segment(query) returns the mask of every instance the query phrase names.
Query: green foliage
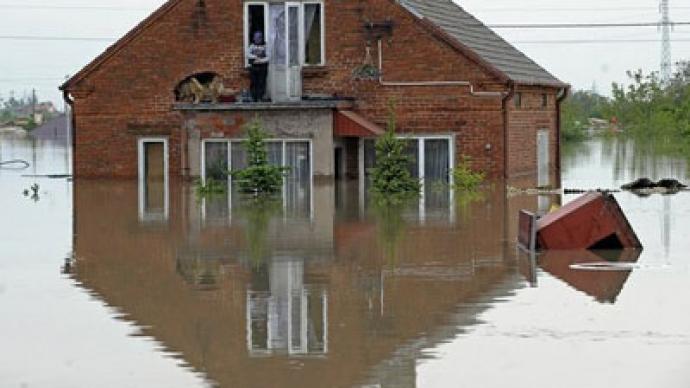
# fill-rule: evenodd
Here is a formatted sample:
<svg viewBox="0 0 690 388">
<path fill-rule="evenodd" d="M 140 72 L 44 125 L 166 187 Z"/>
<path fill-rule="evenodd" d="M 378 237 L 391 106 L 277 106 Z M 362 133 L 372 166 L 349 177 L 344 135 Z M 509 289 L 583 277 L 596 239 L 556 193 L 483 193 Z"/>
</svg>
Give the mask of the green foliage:
<svg viewBox="0 0 690 388">
<path fill-rule="evenodd" d="M 372 179 L 372 190 L 377 193 L 382 194 L 396 194 L 413 193 L 418 194 L 421 188 L 419 180 L 413 177 L 409 170 L 409 166 L 414 160 L 406 153 L 407 145 L 406 140 L 397 138 L 395 134 L 396 125 L 395 104 L 391 101 L 389 104 L 389 112 L 388 127 L 386 133 L 377 139 L 375 147 L 376 149 L 376 166 L 371 169 Z"/>
<path fill-rule="evenodd" d="M 274 217 L 279 214 L 282 209 L 282 202 L 278 199 L 274 197 L 254 197 L 246 199 L 241 208 L 240 213 L 246 220 L 246 226 L 245 230 L 247 243 L 247 251 L 249 258 L 254 265 L 258 267 L 264 262 L 269 253 L 267 245 L 267 239 L 270 220 Z"/>
<path fill-rule="evenodd" d="M 205 184 L 200 180 L 195 183 L 195 191 L 198 197 L 205 197 L 215 195 L 224 194 L 227 190 L 227 184 L 223 182 L 216 180 L 212 178 L 207 178 Z"/>
<path fill-rule="evenodd" d="M 390 194 L 386 195 L 379 193 L 374 193 L 371 204 L 373 213 L 377 221 L 379 241 L 386 261 L 391 267 L 395 267 L 397 260 L 399 243 L 405 231 L 405 222 L 403 218 L 404 210 L 417 205 L 416 194 L 404 193 Z"/>
<path fill-rule="evenodd" d="M 610 117 L 616 117 L 628 134 L 639 139 L 657 144 L 662 152 L 687 154 L 690 149 L 690 62 L 682 62 L 677 64 L 677 70 L 673 78 L 668 82 L 663 82 L 655 71 L 647 75 L 641 71 L 627 72 L 631 82 L 628 86 L 613 84 L 612 99 L 606 113 Z"/>
<path fill-rule="evenodd" d="M 275 166 L 268 164 L 268 155 L 265 142 L 266 135 L 258 121 L 254 119 L 247 127 L 247 139 L 244 143 L 248 157 L 248 167 L 242 170 L 231 173 L 233 177 L 238 184 L 241 191 L 247 193 L 253 193 L 257 195 L 264 194 L 270 194 L 278 192 L 281 188 L 287 169 L 282 167 Z"/>
<path fill-rule="evenodd" d="M 484 181 L 486 177 L 483 172 L 474 171 L 471 166 L 471 159 L 467 156 L 462 156 L 459 162 L 453 172 L 453 188 L 462 191 L 472 191 L 477 189 Z"/>
<path fill-rule="evenodd" d="M 607 111 L 609 102 L 607 98 L 591 91 L 576 91 L 563 102 L 562 109 L 562 123 L 561 138 L 565 141 L 577 141 L 584 140 L 587 136 L 586 132 L 590 118 L 605 119 L 605 112 Z"/>
</svg>

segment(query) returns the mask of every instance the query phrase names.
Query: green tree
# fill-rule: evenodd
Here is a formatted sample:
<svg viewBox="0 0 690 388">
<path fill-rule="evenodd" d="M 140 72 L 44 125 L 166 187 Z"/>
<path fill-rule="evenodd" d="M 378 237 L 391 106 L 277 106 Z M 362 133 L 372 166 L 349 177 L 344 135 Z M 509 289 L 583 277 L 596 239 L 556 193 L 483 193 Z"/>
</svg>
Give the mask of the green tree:
<svg viewBox="0 0 690 388">
<path fill-rule="evenodd" d="M 252 193 L 256 195 L 276 193 L 281 189 L 284 177 L 288 169 L 283 167 L 270 165 L 268 162 L 268 155 L 265 141 L 266 135 L 261 125 L 257 120 L 253 120 L 247 127 L 247 140 L 243 143 L 247 151 L 248 160 L 248 164 L 247 168 L 232 173 L 233 178 L 235 178 L 241 191 L 247 193 Z"/>
<path fill-rule="evenodd" d="M 421 187 L 419 180 L 413 177 L 409 170 L 409 166 L 413 161 L 406 151 L 408 145 L 406 140 L 398 138 L 395 134 L 396 127 L 395 102 L 389 102 L 389 113 L 387 129 L 386 133 L 377 139 L 375 146 L 376 150 L 376 166 L 371 169 L 372 179 L 372 190 L 377 193 L 386 195 L 391 194 L 419 194 Z"/>
</svg>

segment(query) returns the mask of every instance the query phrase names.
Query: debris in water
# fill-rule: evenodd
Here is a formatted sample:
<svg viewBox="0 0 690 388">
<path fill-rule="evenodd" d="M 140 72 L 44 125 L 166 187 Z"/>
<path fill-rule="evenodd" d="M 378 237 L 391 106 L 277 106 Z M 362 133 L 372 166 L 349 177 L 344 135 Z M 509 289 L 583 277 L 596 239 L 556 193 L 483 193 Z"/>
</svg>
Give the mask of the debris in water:
<svg viewBox="0 0 690 388">
<path fill-rule="evenodd" d="M 528 250 L 542 249 L 547 250 L 570 250 L 587 249 L 591 250 L 610 249 L 642 248 L 640 241 L 626 218 L 614 196 L 609 193 L 590 192 L 567 204 L 558 210 L 541 217 L 532 214 L 524 210 L 520 212 L 519 225 L 519 243 Z"/>
<path fill-rule="evenodd" d="M 641 196 L 648 196 L 655 193 L 666 194 L 675 194 L 687 188 L 687 186 L 675 179 L 662 179 L 657 182 L 655 182 L 648 178 L 641 178 L 620 187 L 624 190 L 630 191 Z"/>
</svg>

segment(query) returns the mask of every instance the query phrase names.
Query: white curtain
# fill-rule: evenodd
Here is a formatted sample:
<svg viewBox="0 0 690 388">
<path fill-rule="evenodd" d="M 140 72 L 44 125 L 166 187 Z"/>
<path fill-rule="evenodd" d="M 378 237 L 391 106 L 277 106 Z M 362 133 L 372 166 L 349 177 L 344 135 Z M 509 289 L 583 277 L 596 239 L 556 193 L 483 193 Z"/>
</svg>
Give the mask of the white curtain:
<svg viewBox="0 0 690 388">
<path fill-rule="evenodd" d="M 425 158 L 425 182 L 430 183 L 441 181 L 442 182 L 448 182 L 449 174 L 449 143 L 447 139 L 427 139 L 424 144 L 425 150 L 424 154 Z"/>
<path fill-rule="evenodd" d="M 285 43 L 286 39 L 285 32 L 285 7 L 284 3 L 270 4 L 270 35 L 268 43 L 272 54 L 271 56 L 273 64 L 283 65 L 286 64 L 286 58 Z"/>
</svg>

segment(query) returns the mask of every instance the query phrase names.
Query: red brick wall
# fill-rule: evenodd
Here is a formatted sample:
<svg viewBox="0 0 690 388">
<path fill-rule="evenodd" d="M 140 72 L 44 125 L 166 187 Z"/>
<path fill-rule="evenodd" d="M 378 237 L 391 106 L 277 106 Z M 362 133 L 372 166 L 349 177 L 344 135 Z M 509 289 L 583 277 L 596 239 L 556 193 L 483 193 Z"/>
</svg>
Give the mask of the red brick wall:
<svg viewBox="0 0 690 388">
<path fill-rule="evenodd" d="M 534 187 L 536 183 L 537 149 L 537 134 L 539 130 L 549 130 L 550 139 L 549 146 L 551 155 L 550 166 L 551 184 L 556 186 L 557 151 L 557 132 L 556 128 L 557 120 L 556 100 L 557 96 L 555 90 L 531 87 L 518 87 L 516 92 L 521 94 L 522 104 L 518 109 L 515 104 L 515 96 L 507 104 L 509 109 L 508 120 L 508 177 L 521 182 L 517 185 Z M 547 94 L 547 104 L 544 108 L 542 103 L 544 94 Z"/>
<path fill-rule="evenodd" d="M 226 88 L 237 90 L 248 87 L 248 78 L 243 67 L 243 9 L 241 0 L 206 0 L 206 16 L 200 19 L 195 11 L 196 0 L 181 0 L 178 4 L 73 87 L 77 131 L 76 136 L 75 175 L 85 177 L 135 177 L 137 172 L 136 137 L 154 134 L 170 136 L 170 170 L 173 175 L 180 174 L 182 163 L 182 115 L 172 110 L 175 85 L 189 75 L 205 71 L 213 71 L 223 75 Z M 364 60 L 367 37 L 363 24 L 391 19 L 395 24 L 393 36 L 383 38 L 384 79 L 391 81 L 413 81 L 468 80 L 481 90 L 505 90 L 506 86 L 501 84 L 486 70 L 448 45 L 423 26 L 410 14 L 391 0 L 325 0 L 326 30 L 326 67 L 305 77 L 304 93 L 323 93 L 356 97 L 356 110 L 378 124 L 385 125 L 388 100 L 397 101 L 398 131 L 403 132 L 426 133 L 455 133 L 457 137 L 457 153 L 472 155 L 475 166 L 495 177 L 503 176 L 504 156 L 503 117 L 500 97 L 478 98 L 469 95 L 467 87 L 456 86 L 416 87 L 384 87 L 373 81 L 353 81 L 351 71 Z M 374 64 L 378 57 L 375 40 L 370 40 Z M 527 171 L 527 165 L 516 164 L 510 171 Z M 519 113 L 515 121 L 533 120 Z"/>
</svg>

